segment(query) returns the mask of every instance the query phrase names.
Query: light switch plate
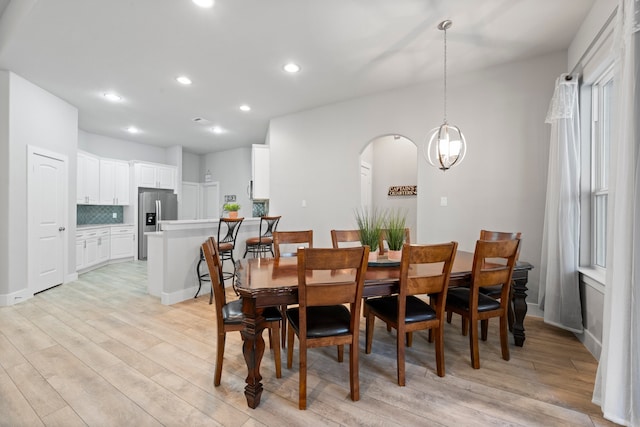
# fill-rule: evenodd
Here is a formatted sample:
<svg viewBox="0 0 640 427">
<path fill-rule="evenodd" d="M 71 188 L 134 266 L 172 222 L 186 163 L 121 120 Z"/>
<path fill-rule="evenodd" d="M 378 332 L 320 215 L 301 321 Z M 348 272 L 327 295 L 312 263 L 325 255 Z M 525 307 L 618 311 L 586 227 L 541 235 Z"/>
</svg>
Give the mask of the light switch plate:
<svg viewBox="0 0 640 427">
<path fill-rule="evenodd" d="M 442 206 L 444 207 L 448 205 L 448 200 L 446 196 L 442 196 L 440 200 L 440 206 Z"/>
</svg>

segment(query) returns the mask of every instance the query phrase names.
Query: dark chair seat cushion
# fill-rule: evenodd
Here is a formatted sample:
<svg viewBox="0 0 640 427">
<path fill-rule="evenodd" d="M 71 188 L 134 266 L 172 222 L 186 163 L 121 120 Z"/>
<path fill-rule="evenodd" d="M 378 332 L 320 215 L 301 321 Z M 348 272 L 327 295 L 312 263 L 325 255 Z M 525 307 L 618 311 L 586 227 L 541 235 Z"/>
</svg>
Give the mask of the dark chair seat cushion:
<svg viewBox="0 0 640 427">
<path fill-rule="evenodd" d="M 237 324 L 242 322 L 244 318 L 242 311 L 242 301 L 241 299 L 235 300 L 224 305 L 222 309 L 222 315 L 224 323 L 231 324 Z M 283 320 L 279 310 L 274 307 L 268 307 L 264 309 L 263 314 L 267 322 Z"/>
<path fill-rule="evenodd" d="M 468 288 L 455 288 L 448 291 L 448 292 L 446 305 L 464 309 L 469 309 L 470 291 Z M 500 308 L 500 303 L 496 300 L 488 296 L 479 293 L 478 310 L 480 312 L 495 310 Z"/>
<path fill-rule="evenodd" d="M 436 313 L 431 306 L 424 301 L 414 296 L 408 296 L 406 299 L 406 308 L 405 323 L 413 323 L 435 319 L 437 317 Z M 398 295 L 378 298 L 372 298 L 365 301 L 365 305 L 369 306 L 378 316 L 384 320 L 397 320 L 398 316 Z"/>
<path fill-rule="evenodd" d="M 480 287 L 479 290 L 480 293 L 485 295 L 494 297 L 498 297 L 501 295 L 502 289 L 502 285 L 496 285 L 494 286 Z"/>
<path fill-rule="evenodd" d="M 249 245 L 259 245 L 257 244 L 267 245 L 272 244 L 273 240 L 271 237 L 264 237 L 260 238 L 256 237 L 251 237 L 246 240 L 246 244 Z"/>
<path fill-rule="evenodd" d="M 350 334 L 350 322 L 351 316 L 349 310 L 343 305 L 335 306 L 317 306 L 307 308 L 307 338 L 315 338 L 329 336 Z M 286 314 L 291 327 L 299 334 L 299 307 L 295 307 L 287 310 Z"/>
</svg>

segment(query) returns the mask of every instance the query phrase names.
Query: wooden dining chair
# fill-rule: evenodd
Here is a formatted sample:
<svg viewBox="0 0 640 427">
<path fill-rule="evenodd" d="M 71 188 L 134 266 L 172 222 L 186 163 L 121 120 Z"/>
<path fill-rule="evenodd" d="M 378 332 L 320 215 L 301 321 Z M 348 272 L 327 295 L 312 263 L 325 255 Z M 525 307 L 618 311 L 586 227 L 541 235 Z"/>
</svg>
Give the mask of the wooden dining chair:
<svg viewBox="0 0 640 427">
<path fill-rule="evenodd" d="M 339 244 L 343 243 L 354 243 L 357 242 L 361 247 L 360 238 L 360 234 L 359 230 L 355 229 L 356 230 L 331 230 L 332 247 L 335 248 L 344 247 Z M 350 246 L 356 246 L 352 244 Z"/>
<path fill-rule="evenodd" d="M 297 254 L 298 262 L 298 295 L 299 307 L 289 308 L 286 312 L 290 327 L 288 333 L 287 367 L 291 369 L 293 356 L 294 334 L 299 337 L 299 409 L 306 409 L 307 383 L 307 349 L 311 348 L 338 345 L 338 361 L 342 363 L 344 344 L 349 344 L 350 397 L 354 401 L 359 400 L 359 373 L 358 369 L 359 323 L 364 283 L 369 249 L 367 245 L 362 247 L 331 249 L 319 248 L 300 249 Z M 352 274 L 336 282 L 335 275 L 341 274 L 343 269 L 351 270 Z M 344 304 L 349 304 L 348 310 Z"/>
<path fill-rule="evenodd" d="M 305 231 L 277 231 L 273 233 L 273 242 L 275 258 L 291 256 L 296 256 L 297 252 L 297 247 L 295 252 L 281 252 L 281 245 L 299 245 L 306 244 L 308 248 L 313 248 L 313 230 L 307 230 Z"/>
<path fill-rule="evenodd" d="M 217 331 L 217 351 L 214 380 L 214 386 L 220 386 L 226 336 L 226 332 L 242 331 L 244 316 L 242 312 L 242 299 L 227 302 L 222 273 L 222 267 L 215 239 L 211 236 L 201 246 L 209 271 L 209 275 L 214 296 Z M 270 346 L 274 353 L 276 377 L 281 378 L 281 358 L 279 342 L 280 326 L 282 317 L 279 311 L 273 307 L 267 307 L 263 313 L 269 332 L 269 338 Z"/>
<path fill-rule="evenodd" d="M 480 236 L 479 240 L 485 240 L 492 241 L 521 239 L 521 232 L 505 232 L 482 230 L 480 231 Z M 495 299 L 500 299 L 502 292 L 502 284 L 494 286 L 486 286 L 480 287 L 479 292 Z M 512 331 L 514 319 L 515 319 L 512 301 L 512 296 L 510 293 L 508 304 L 508 320 L 509 330 Z M 482 340 L 486 340 L 488 331 L 488 320 L 486 320 L 481 322 L 481 336 Z M 468 329 L 468 325 L 464 316 L 462 319 L 462 334 L 466 337 Z M 447 321 L 451 324 L 452 312 L 447 312 Z M 516 263 L 519 256 L 519 252 L 516 258 Z"/>
<path fill-rule="evenodd" d="M 383 229 L 380 236 L 379 251 L 379 255 L 384 255 L 385 253 L 388 249 L 388 244 L 386 248 L 385 246 L 385 242 L 387 242 L 387 230 Z M 409 244 L 411 243 L 410 234 L 410 230 L 409 228 L 405 228 L 405 234 L 404 243 L 408 243 Z"/>
<path fill-rule="evenodd" d="M 367 355 L 371 352 L 375 318 L 378 317 L 397 331 L 397 379 L 400 386 L 405 386 L 405 341 L 408 334 L 418 330 L 429 329 L 434 331 L 435 338 L 437 375 L 441 377 L 445 376 L 444 347 L 445 307 L 450 275 L 457 248 L 457 242 L 429 245 L 417 245 L 403 244 L 400 270 L 399 293 L 393 296 L 367 299 L 364 303 L 364 315 L 366 319 L 366 336 L 365 347 Z M 429 296 L 429 303 L 417 296 L 419 295 Z"/>
<path fill-rule="evenodd" d="M 508 327 L 508 308 L 512 276 L 521 241 L 519 239 L 494 241 L 478 240 L 475 249 L 472 270 L 470 288 L 461 287 L 450 289 L 447 296 L 446 309 L 462 316 L 469 325 L 469 338 L 472 367 L 476 369 L 480 367 L 479 358 L 478 335 L 478 322 L 495 317 L 500 318 L 500 336 L 502 356 L 504 360 L 509 360 Z M 501 295 L 499 300 L 480 293 L 480 288 L 501 285 Z M 482 340 L 487 340 L 485 335 Z"/>
<path fill-rule="evenodd" d="M 248 253 L 252 253 L 254 257 L 263 257 L 266 253 L 270 252 L 272 256 L 274 256 L 273 245 L 273 234 L 276 230 L 281 216 L 262 216 L 259 225 L 258 236 L 248 238 L 245 242 L 246 248 L 243 257 L 245 259 Z"/>
<path fill-rule="evenodd" d="M 308 230 L 304 231 L 277 231 L 273 232 L 273 242 L 275 258 L 295 256 L 297 255 L 297 247 L 296 252 L 292 253 L 287 252 L 283 253 L 281 250 L 281 245 L 299 245 L 304 244 L 309 248 L 313 248 L 313 230 Z M 287 327 L 286 316 L 287 305 L 282 305 L 280 309 L 283 315 L 282 330 L 282 341 L 281 343 L 283 349 L 286 345 L 286 331 Z"/>
</svg>

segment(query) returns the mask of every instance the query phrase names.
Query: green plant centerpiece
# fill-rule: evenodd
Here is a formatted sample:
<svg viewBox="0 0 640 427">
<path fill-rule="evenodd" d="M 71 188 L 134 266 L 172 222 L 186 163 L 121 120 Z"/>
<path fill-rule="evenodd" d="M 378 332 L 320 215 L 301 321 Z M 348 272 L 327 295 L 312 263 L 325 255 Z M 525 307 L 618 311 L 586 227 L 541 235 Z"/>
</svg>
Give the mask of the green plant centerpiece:
<svg viewBox="0 0 640 427">
<path fill-rule="evenodd" d="M 228 212 L 230 218 L 234 218 L 238 216 L 238 211 L 241 207 L 241 205 L 237 203 L 225 203 L 223 206 L 224 211 Z"/>
<path fill-rule="evenodd" d="M 362 208 L 356 211 L 356 219 L 360 235 L 360 240 L 363 245 L 368 245 L 370 248 L 369 260 L 377 260 L 378 249 L 384 221 L 384 216 L 378 209 L 374 208 L 370 209 L 366 208 Z"/>
<path fill-rule="evenodd" d="M 384 225 L 386 234 L 386 238 L 389 248 L 389 259 L 393 259 L 396 260 L 401 258 L 401 251 L 406 238 L 406 211 L 395 209 L 388 212 L 385 218 Z"/>
</svg>

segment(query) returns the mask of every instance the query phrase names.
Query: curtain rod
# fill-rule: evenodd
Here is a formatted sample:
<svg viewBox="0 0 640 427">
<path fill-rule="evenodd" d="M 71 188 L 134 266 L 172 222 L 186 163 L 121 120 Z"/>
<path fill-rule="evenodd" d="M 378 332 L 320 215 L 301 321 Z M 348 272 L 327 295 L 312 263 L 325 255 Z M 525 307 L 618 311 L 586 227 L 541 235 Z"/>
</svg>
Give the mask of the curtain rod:
<svg viewBox="0 0 640 427">
<path fill-rule="evenodd" d="M 587 48 L 581 56 L 571 71 L 570 75 L 574 74 L 577 70 L 579 66 L 583 65 L 583 61 L 587 55 L 591 51 L 598 40 L 615 16 L 617 12 L 618 6 L 616 6 L 613 11 L 604 24 L 593 39 Z"/>
</svg>

